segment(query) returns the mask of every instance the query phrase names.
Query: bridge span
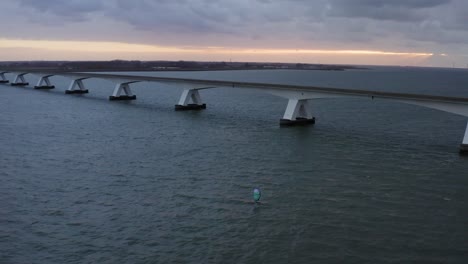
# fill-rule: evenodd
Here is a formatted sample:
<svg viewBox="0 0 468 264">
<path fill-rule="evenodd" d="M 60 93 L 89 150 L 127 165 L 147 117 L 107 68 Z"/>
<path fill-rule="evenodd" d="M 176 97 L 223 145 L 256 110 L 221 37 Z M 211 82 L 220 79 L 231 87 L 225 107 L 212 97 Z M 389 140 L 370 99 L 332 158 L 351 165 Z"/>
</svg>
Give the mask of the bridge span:
<svg viewBox="0 0 468 264">
<path fill-rule="evenodd" d="M 23 71 L 11 70 L 0 70 L 0 83 L 5 84 L 9 83 L 13 86 L 28 86 L 25 76 L 31 74 L 39 77 L 35 89 L 55 89 L 50 80 L 51 76 L 64 76 L 72 80 L 65 94 L 85 94 L 90 92 L 85 85 L 84 80 L 94 78 L 105 79 L 115 83 L 114 91 L 109 97 L 110 101 L 121 100 L 137 100 L 129 85 L 140 82 L 151 82 L 177 85 L 185 88 L 174 110 L 196 110 L 207 109 L 201 98 L 200 91 L 205 89 L 222 88 L 249 89 L 267 93 L 288 99 L 287 106 L 283 117 L 280 121 L 280 126 L 289 126 L 315 124 L 315 119 L 311 112 L 309 105 L 310 100 L 324 98 L 358 97 L 370 99 L 381 99 L 397 101 L 402 103 L 420 106 L 439 110 L 463 116 L 468 117 L 468 98 L 440 96 L 405 93 L 382 92 L 366 90 L 290 85 L 286 85 L 262 83 L 225 81 L 161 77 L 142 76 L 89 72 L 75 72 L 32 70 Z M 460 149 L 460 154 L 468 154 L 468 123 L 465 132 Z M 12 73 L 15 77 L 11 83 L 6 77 L 5 73 Z"/>
</svg>

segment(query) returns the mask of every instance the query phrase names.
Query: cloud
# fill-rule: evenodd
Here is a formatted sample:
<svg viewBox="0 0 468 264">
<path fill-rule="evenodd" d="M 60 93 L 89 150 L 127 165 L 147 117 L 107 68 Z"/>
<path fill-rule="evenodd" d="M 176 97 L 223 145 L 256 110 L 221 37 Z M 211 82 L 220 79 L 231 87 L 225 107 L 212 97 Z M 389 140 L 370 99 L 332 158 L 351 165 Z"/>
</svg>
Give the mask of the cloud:
<svg viewBox="0 0 468 264">
<path fill-rule="evenodd" d="M 468 42 L 468 1 L 460 0 L 417 0 L 413 1 L 395 0 L 391 1 L 377 0 L 356 0 L 352 1 L 340 0 L 329 0 L 330 5 L 327 14 L 328 22 L 333 21 L 339 21 L 343 24 L 343 28 L 347 28 L 350 24 L 356 26 L 360 25 L 366 30 L 356 33 L 365 39 L 366 37 L 374 40 L 385 39 L 385 34 L 391 42 L 400 39 L 400 43 L 395 43 L 392 45 L 422 47 L 422 46 L 434 48 L 434 44 L 455 47 L 453 44 L 458 44 L 455 49 L 462 49 L 466 50 L 464 43 Z"/>
<path fill-rule="evenodd" d="M 104 12 L 106 17 L 116 20 L 122 20 L 140 30 L 153 31 L 168 31 L 180 33 L 216 33 L 226 31 L 229 24 L 225 15 L 226 9 L 220 6 L 215 3 L 209 4 L 205 1 L 196 2 L 187 0 L 183 1 L 131 1 L 117 0 Z"/>
<path fill-rule="evenodd" d="M 429 52 L 448 49 L 464 52 L 468 49 L 468 1 L 462 0 L 274 0 L 78 0 L 18 0 L 3 0 L 3 11 L 0 23 L 11 25 L 12 29 L 2 35 L 6 37 L 61 40 L 116 41 L 157 45 L 188 46 L 216 46 L 262 48 L 319 49 L 330 48 L 339 48 Z M 21 9 L 26 13 L 21 19 L 17 15 Z"/>
<path fill-rule="evenodd" d="M 404 0 L 394 0 L 390 1 L 382 0 L 356 0 L 352 1 L 340 0 L 331 0 L 330 3 L 331 8 L 330 9 L 329 15 L 333 16 L 353 18 L 368 18 L 378 20 L 405 21 L 408 22 L 422 21 L 429 15 L 426 9 L 450 4 L 451 0 L 414 0 L 410 1 Z"/>
<path fill-rule="evenodd" d="M 245 32 L 245 28 L 254 29 L 268 23 L 287 23 L 298 20 L 309 21 L 316 21 L 323 11 L 326 0 L 318 0 L 313 3 L 299 0 L 292 1 L 280 0 L 276 1 L 262 0 L 176 0 L 171 1 L 165 0 L 71 0 L 67 1 L 55 0 L 44 0 L 40 1 L 30 0 L 20 0 L 20 6 L 35 10 L 37 15 L 44 13 L 70 21 L 84 20 L 89 16 L 98 14 L 117 21 L 125 22 L 140 30 L 170 31 L 175 30 L 186 32 L 205 33 L 222 33 Z M 43 21 L 47 21 L 46 17 L 42 16 Z M 40 18 L 34 21 L 41 23 Z"/>
<path fill-rule="evenodd" d="M 35 9 L 37 13 L 42 15 L 45 13 L 51 15 L 59 16 L 62 20 L 77 21 L 84 21 L 87 14 L 101 10 L 105 7 L 104 2 L 97 0 L 69 0 L 65 1 L 57 0 L 44 0 L 40 1 L 32 0 L 20 0 L 20 5 L 29 8 Z"/>
</svg>

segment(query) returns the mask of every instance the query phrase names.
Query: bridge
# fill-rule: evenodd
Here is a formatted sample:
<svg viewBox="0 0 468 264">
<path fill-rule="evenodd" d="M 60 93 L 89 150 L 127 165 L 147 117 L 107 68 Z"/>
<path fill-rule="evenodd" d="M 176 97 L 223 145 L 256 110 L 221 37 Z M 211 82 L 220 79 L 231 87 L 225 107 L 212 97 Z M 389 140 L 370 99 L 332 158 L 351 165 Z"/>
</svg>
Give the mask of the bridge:
<svg viewBox="0 0 468 264">
<path fill-rule="evenodd" d="M 290 126 L 314 124 L 315 120 L 310 110 L 309 104 L 310 100 L 324 98 L 360 97 L 360 98 L 393 100 L 398 102 L 430 108 L 468 117 L 468 98 L 451 97 L 404 93 L 382 92 L 354 89 L 328 88 L 323 87 L 288 85 L 246 82 L 240 82 L 161 77 L 135 76 L 121 74 L 73 72 L 61 71 L 27 70 L 22 71 L 14 70 L 0 70 L 0 83 L 5 84 L 9 83 L 13 86 L 28 86 L 25 76 L 31 74 L 39 77 L 34 89 L 54 89 L 50 78 L 54 76 L 63 76 L 69 78 L 71 82 L 65 94 L 85 94 L 90 92 L 85 85 L 84 80 L 94 78 L 105 79 L 115 83 L 114 91 L 109 97 L 110 101 L 131 100 L 137 100 L 131 89 L 131 84 L 141 82 L 148 82 L 172 84 L 184 87 L 181 97 L 175 107 L 176 111 L 189 110 L 199 110 L 206 109 L 206 104 L 201 100 L 200 90 L 218 88 L 247 89 L 259 91 L 286 98 L 288 101 L 284 115 L 280 120 L 280 126 Z M 460 154 L 468 154 L 468 123 L 465 132 L 460 148 Z M 12 73 L 15 77 L 11 83 L 6 77 L 5 73 Z"/>
</svg>

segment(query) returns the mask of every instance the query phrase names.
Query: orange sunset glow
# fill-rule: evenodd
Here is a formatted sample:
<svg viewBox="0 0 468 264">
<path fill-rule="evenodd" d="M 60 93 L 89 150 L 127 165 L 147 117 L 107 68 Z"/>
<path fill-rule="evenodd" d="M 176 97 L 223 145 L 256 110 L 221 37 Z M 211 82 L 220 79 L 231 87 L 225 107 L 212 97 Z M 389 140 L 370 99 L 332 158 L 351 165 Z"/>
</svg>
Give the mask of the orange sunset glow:
<svg viewBox="0 0 468 264">
<path fill-rule="evenodd" d="M 177 60 L 177 59 L 190 60 L 228 60 L 267 61 L 276 60 L 288 62 L 308 62 L 312 59 L 318 59 L 324 61 L 351 63 L 364 59 L 373 60 L 375 64 L 384 64 L 389 61 L 397 62 L 412 59 L 419 61 L 426 59 L 434 55 L 432 53 L 422 52 L 407 52 L 372 50 L 305 49 L 262 49 L 219 47 L 187 47 L 163 46 L 139 44 L 116 42 L 81 41 L 61 41 L 39 40 L 0 39 L 0 53 L 3 57 L 8 58 L 8 52 L 2 55 L 3 51 L 7 51 L 13 49 L 19 49 L 36 59 L 42 59 L 41 57 L 33 54 L 48 54 L 56 59 L 91 60 L 97 56 L 100 59 L 113 59 L 117 58 L 128 59 L 136 58 L 139 59 L 157 59 L 159 58 Z"/>
</svg>

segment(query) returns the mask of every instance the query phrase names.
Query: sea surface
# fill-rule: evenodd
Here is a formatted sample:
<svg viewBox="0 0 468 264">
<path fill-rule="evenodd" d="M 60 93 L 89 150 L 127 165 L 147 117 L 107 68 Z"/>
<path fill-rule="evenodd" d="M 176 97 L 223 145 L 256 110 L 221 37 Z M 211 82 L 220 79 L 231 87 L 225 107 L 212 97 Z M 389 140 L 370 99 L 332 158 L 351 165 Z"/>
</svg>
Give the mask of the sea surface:
<svg viewBox="0 0 468 264">
<path fill-rule="evenodd" d="M 279 124 L 288 100 L 257 91 L 223 88 L 200 91 L 208 109 L 196 112 L 174 112 L 174 106 L 181 95 L 182 87 L 151 83 L 133 83 L 132 88 L 138 99 L 132 102 L 109 102 L 114 83 L 93 78 L 84 82 L 91 93 L 82 96 L 63 94 L 70 81 L 62 77 L 52 77 L 56 90 L 44 91 L 0 85 L 0 263 L 307 263 L 468 263 L 468 157 L 459 156 L 458 150 L 467 124 L 467 117 L 390 101 L 359 98 L 313 100 L 311 104 L 317 123 L 311 127 L 280 128 Z M 396 68 L 387 67 L 344 71 L 306 71 L 284 70 L 199 72 L 152 72 L 127 74 L 321 86 L 468 97 L 468 70 Z M 262 190 L 261 204 L 252 204 L 252 190 L 257 187 Z M 38 76 L 27 75 L 26 79 L 34 86 Z"/>
</svg>

